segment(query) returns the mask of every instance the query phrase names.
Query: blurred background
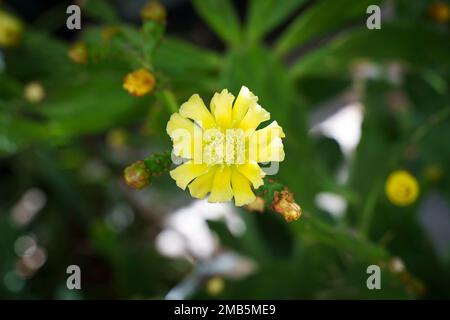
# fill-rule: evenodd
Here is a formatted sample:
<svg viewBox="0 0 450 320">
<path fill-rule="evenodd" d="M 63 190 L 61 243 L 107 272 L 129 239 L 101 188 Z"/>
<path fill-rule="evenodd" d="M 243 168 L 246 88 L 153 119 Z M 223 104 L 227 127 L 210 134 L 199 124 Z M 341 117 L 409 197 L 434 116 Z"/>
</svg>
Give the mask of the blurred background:
<svg viewBox="0 0 450 320">
<path fill-rule="evenodd" d="M 68 30 L 66 25 L 68 1 L 42 1 L 0 0 L 0 298 L 7 299 L 186 299 L 222 298 L 281 299 L 421 299 L 450 298 L 450 31 L 450 1 L 402 0 L 197 0 L 137 1 L 80 0 L 81 30 Z M 153 180 L 150 186 L 137 192 L 123 182 L 123 169 L 135 161 L 172 148 L 164 128 L 171 113 L 196 92 L 208 102 L 213 93 L 227 87 L 235 96 L 243 84 L 259 96 L 259 101 L 284 128 L 286 157 L 275 179 L 288 186 L 304 211 L 300 220 L 290 223 L 274 212 L 253 212 L 227 204 L 213 204 L 193 199 L 166 174 Z M 398 206 L 384 193 L 388 175 L 397 170 L 407 170 L 419 185 L 419 194 L 405 206 Z M 144 67 L 156 78 L 156 86 L 145 96 L 135 97 L 122 88 L 125 75 Z M 78 265 L 81 270 L 81 290 L 69 290 L 66 285 L 68 265 Z M 367 289 L 367 266 L 374 264 L 381 267 L 381 290 Z M 366 26 L 368 5 L 381 6 L 381 29 L 369 30 Z"/>
</svg>

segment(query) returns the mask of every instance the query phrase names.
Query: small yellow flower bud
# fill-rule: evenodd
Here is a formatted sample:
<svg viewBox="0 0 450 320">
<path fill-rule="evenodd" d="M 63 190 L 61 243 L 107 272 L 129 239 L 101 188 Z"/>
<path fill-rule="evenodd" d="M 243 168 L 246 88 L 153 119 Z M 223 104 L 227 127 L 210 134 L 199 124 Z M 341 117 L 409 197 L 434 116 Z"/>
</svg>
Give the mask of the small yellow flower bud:
<svg viewBox="0 0 450 320">
<path fill-rule="evenodd" d="M 88 52 L 86 44 L 81 42 L 78 42 L 69 47 L 68 54 L 69 59 L 75 63 L 80 64 L 86 64 L 88 59 Z"/>
<path fill-rule="evenodd" d="M 286 189 L 280 192 L 275 192 L 274 199 L 272 204 L 272 208 L 283 216 L 287 222 L 291 222 L 299 219 L 302 215 L 302 211 L 299 205 L 295 201 L 292 193 Z"/>
<path fill-rule="evenodd" d="M 446 23 L 450 21 L 450 8 L 448 4 L 440 1 L 441 2 L 436 2 L 429 6 L 429 13 L 433 20 L 439 23 Z"/>
<path fill-rule="evenodd" d="M 220 277 L 214 277 L 210 279 L 209 279 L 206 284 L 206 289 L 208 293 L 212 296 L 216 296 L 220 294 L 223 290 L 225 286 L 225 281 Z"/>
<path fill-rule="evenodd" d="M 38 103 L 42 101 L 45 97 L 45 90 L 41 83 L 39 82 L 35 82 L 35 81 L 27 84 L 24 88 L 24 95 L 25 99 L 31 103 Z"/>
<path fill-rule="evenodd" d="M 4 11 L 0 11 L 0 46 L 8 47 L 12 47 L 17 45 L 21 41 L 23 33 L 23 26 L 22 22 L 15 17 Z"/>
<path fill-rule="evenodd" d="M 142 96 L 151 92 L 154 88 L 156 80 L 154 76 L 147 70 L 143 68 L 127 74 L 124 80 L 123 87 L 126 90 L 131 94 L 135 96 Z"/>
<path fill-rule="evenodd" d="M 397 170 L 390 174 L 386 181 L 385 190 L 387 197 L 392 204 L 399 206 L 406 206 L 411 204 L 415 202 L 418 196 L 419 192 L 419 188 L 418 183 L 415 177 L 408 172 L 404 170 Z"/>
<path fill-rule="evenodd" d="M 150 174 L 148 170 L 145 165 L 144 161 L 141 160 L 134 163 L 127 167 L 124 171 L 124 178 L 127 185 L 131 187 L 139 190 L 144 188 L 150 184 L 151 182 Z"/>
<path fill-rule="evenodd" d="M 257 196 L 254 201 L 246 206 L 247 210 L 252 211 L 260 212 L 261 213 L 264 211 L 265 203 L 264 199 L 261 197 Z"/>
<path fill-rule="evenodd" d="M 166 20 L 166 10 L 165 8 L 159 1 L 151 0 L 144 5 L 140 12 L 141 19 L 144 21 L 148 21 L 149 20 L 154 21 L 158 23 L 164 23 Z"/>
</svg>

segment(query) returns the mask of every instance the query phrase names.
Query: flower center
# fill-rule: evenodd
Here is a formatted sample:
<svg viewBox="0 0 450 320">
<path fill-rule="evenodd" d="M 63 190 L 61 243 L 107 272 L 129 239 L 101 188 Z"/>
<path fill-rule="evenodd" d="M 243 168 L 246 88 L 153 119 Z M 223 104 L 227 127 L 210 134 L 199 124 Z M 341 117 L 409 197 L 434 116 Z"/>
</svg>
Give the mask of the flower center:
<svg viewBox="0 0 450 320">
<path fill-rule="evenodd" d="M 203 162 L 209 165 L 224 164 L 230 165 L 237 164 L 243 164 L 245 160 L 245 137 L 243 129 L 226 129 L 225 134 L 223 131 L 216 129 L 208 129 L 203 136 Z"/>
</svg>

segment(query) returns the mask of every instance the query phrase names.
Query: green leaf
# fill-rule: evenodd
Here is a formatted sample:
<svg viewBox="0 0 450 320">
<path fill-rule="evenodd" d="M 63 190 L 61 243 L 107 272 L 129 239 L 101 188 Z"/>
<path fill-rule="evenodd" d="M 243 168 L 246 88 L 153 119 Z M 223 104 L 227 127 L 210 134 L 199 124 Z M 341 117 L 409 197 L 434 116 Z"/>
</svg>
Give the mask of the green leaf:
<svg viewBox="0 0 450 320">
<path fill-rule="evenodd" d="M 253 41 L 258 40 L 263 37 L 269 32 L 281 23 L 303 4 L 306 0 L 253 0 L 249 2 L 249 12 L 246 29 L 246 35 L 248 40 Z"/>
<path fill-rule="evenodd" d="M 65 137 L 98 132 L 124 122 L 142 113 L 147 109 L 142 108 L 144 103 L 148 101 L 148 97 L 139 98 L 135 98 L 129 95 L 126 91 L 122 89 L 122 76 L 113 72 L 110 73 L 106 72 L 102 73 L 98 72 L 95 78 L 90 78 L 85 81 L 79 79 L 69 82 L 61 84 L 58 89 L 49 93 L 48 102 L 41 108 L 43 114 L 49 118 L 49 123 L 48 128 L 53 135 Z"/>
<path fill-rule="evenodd" d="M 154 57 L 154 63 L 157 68 L 174 76 L 185 76 L 191 79 L 194 77 L 193 73 L 200 71 L 213 71 L 218 69 L 221 61 L 220 56 L 213 52 L 200 48 L 182 40 L 171 38 L 164 38 Z"/>
<path fill-rule="evenodd" d="M 241 39 L 241 29 L 238 17 L 230 0 L 193 0 L 194 6 L 199 14 L 221 38 L 226 43 L 230 45 L 237 45 Z"/>
<path fill-rule="evenodd" d="M 308 75 L 342 75 L 342 73 L 349 72 L 352 63 L 358 60 L 368 60 L 381 63 L 391 60 L 402 60 L 409 64 L 411 68 L 418 68 L 422 66 L 441 66 L 441 68 L 449 66 L 448 53 L 450 49 L 450 45 L 446 34 L 440 33 L 421 25 L 404 25 L 393 24 L 384 26 L 381 31 L 375 31 L 362 28 L 336 39 L 325 47 L 313 52 L 299 60 L 291 69 L 292 75 L 296 77 Z M 414 30 L 414 37 L 411 37 L 411 30 Z"/>
<path fill-rule="evenodd" d="M 83 9 L 87 14 L 87 15 L 100 21 L 110 23 L 118 21 L 118 16 L 116 12 L 113 7 L 107 1 L 103 0 L 86 0 Z"/>
<path fill-rule="evenodd" d="M 344 26 L 350 22 L 366 15 L 366 10 L 369 5 L 380 4 L 382 0 L 325 0 L 319 2 L 313 7 L 306 12 L 295 19 L 288 28 L 278 40 L 276 44 L 276 53 L 280 55 L 284 55 L 290 50 L 311 40 L 315 37 L 321 37 L 332 31 Z M 365 22 L 360 23 L 365 26 Z"/>
<path fill-rule="evenodd" d="M 294 99 L 294 89 L 293 84 L 282 64 L 277 60 L 265 49 L 261 47 L 254 47 L 234 50 L 230 53 L 225 62 L 222 77 L 223 88 L 228 88 L 236 97 L 242 85 L 248 87 L 253 93 L 259 97 L 259 103 L 271 113 L 271 120 L 276 120 L 283 126 L 287 124 L 288 115 Z"/>
<path fill-rule="evenodd" d="M 45 129 L 42 125 L 23 118 L 2 113 L 0 115 L 0 156 L 15 153 L 21 148 L 32 142 L 43 138 L 47 136 Z M 0 103 L 0 107 L 3 108 L 3 107 Z"/>
</svg>

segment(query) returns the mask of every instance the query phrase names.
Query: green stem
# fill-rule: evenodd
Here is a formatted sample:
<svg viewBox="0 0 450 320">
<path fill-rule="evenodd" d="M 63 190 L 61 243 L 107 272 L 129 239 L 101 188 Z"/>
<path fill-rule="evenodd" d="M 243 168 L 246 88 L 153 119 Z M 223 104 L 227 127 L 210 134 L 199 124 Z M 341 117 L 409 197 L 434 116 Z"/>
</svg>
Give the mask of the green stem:
<svg viewBox="0 0 450 320">
<path fill-rule="evenodd" d="M 168 110 L 171 114 L 172 113 L 178 112 L 178 104 L 174 95 L 172 91 L 165 89 L 157 93 L 157 97 L 161 102 Z"/>
<path fill-rule="evenodd" d="M 369 236 L 370 227 L 375 209 L 376 204 L 381 188 L 380 183 L 376 183 L 371 191 L 365 204 L 362 213 L 360 222 L 359 231 L 361 237 L 367 239 Z"/>
</svg>

